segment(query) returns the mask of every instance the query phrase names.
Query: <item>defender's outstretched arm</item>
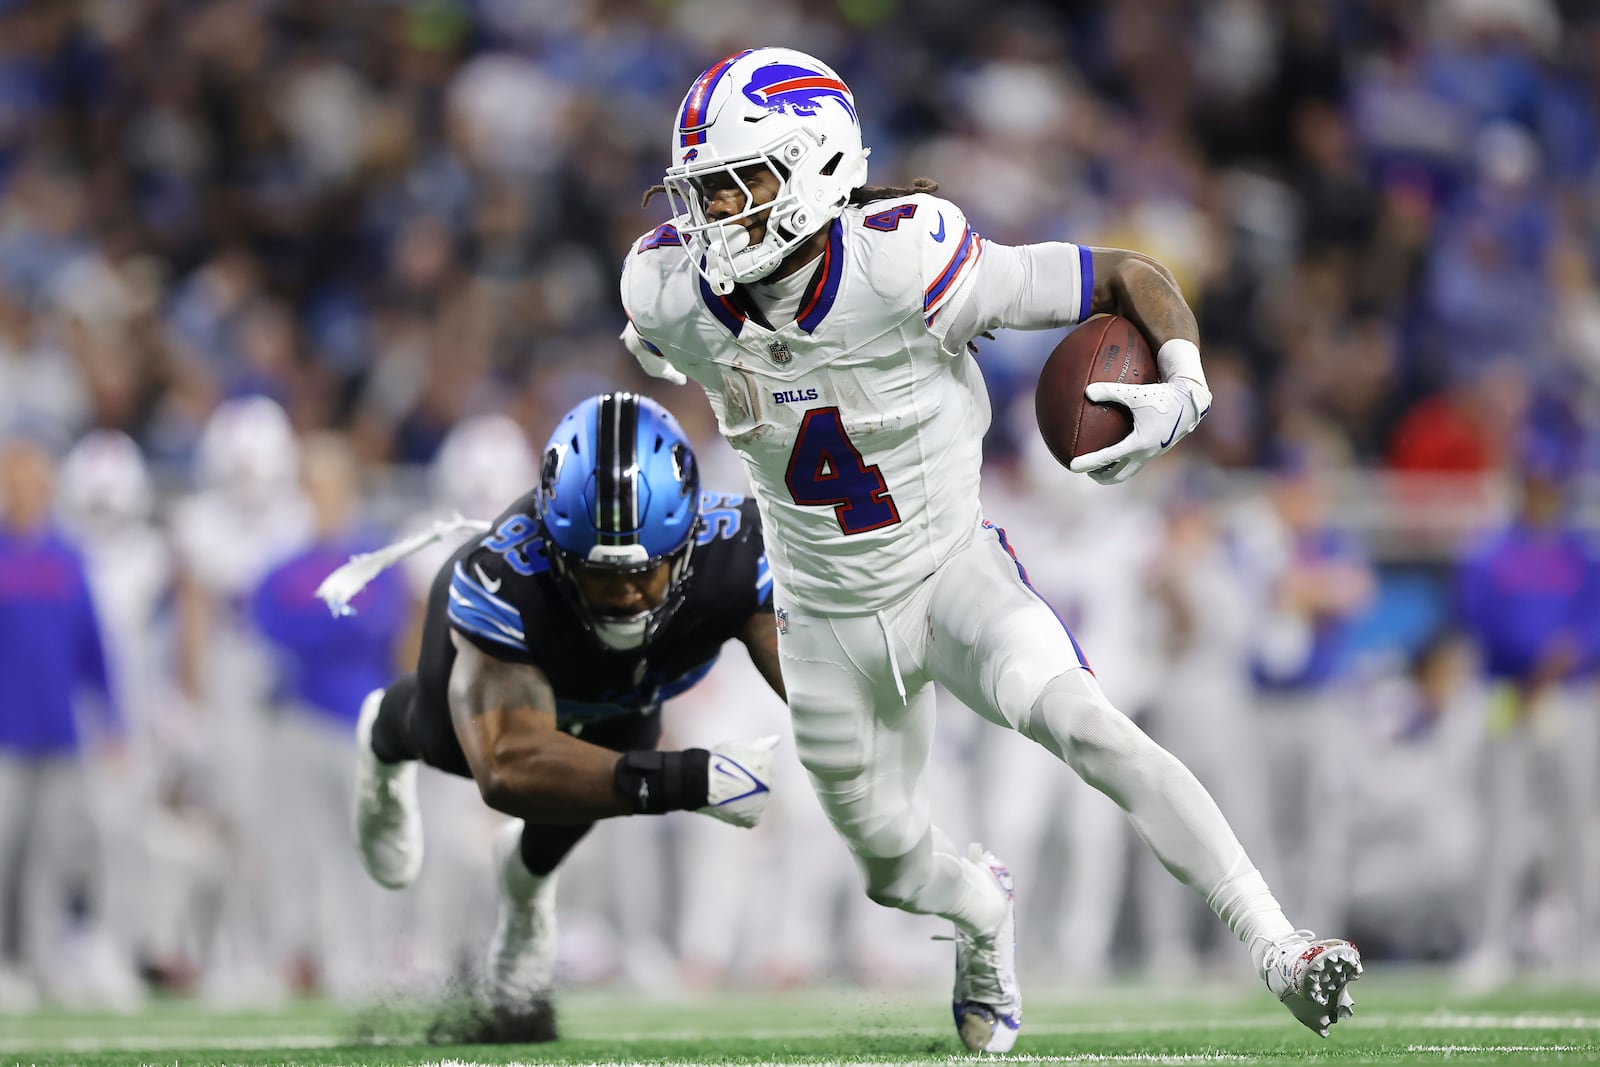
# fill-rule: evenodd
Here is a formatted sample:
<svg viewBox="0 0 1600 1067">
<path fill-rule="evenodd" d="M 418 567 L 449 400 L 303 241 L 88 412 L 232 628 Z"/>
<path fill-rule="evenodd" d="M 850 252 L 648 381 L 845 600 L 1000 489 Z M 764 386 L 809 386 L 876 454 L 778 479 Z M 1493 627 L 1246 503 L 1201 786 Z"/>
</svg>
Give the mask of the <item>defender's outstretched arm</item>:
<svg viewBox="0 0 1600 1067">
<path fill-rule="evenodd" d="M 535 823 L 579 823 L 634 813 L 634 805 L 618 789 L 614 775 L 620 754 L 558 731 L 555 696 L 545 674 L 533 666 L 500 662 L 455 633 L 450 634 L 457 653 L 447 689 L 453 726 L 484 800 L 493 809 Z"/>
<path fill-rule="evenodd" d="M 485 802 L 495 810 L 538 824 L 582 823 L 615 816 L 691 810 L 746 828 L 758 823 L 770 798 L 771 754 L 777 736 L 725 742 L 710 750 L 696 748 L 679 751 L 636 750 L 621 753 L 583 741 L 557 729 L 555 693 L 543 673 L 531 665 L 506 663 L 487 655 L 455 632 L 450 634 L 458 652 L 447 690 L 454 729 Z"/>
</svg>

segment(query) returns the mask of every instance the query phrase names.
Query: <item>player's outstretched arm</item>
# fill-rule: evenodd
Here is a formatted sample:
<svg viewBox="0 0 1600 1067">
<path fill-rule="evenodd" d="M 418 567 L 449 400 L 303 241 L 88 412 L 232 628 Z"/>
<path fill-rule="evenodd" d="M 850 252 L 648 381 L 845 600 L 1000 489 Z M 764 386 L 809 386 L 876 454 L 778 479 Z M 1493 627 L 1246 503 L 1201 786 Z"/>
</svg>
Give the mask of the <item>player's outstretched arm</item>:
<svg viewBox="0 0 1600 1067">
<path fill-rule="evenodd" d="M 639 750 L 620 753 L 578 739 L 557 729 L 555 694 L 543 673 L 531 665 L 507 663 L 489 656 L 455 632 L 450 633 L 457 652 L 447 691 L 454 729 L 484 801 L 497 811 L 538 823 L 582 823 L 615 816 L 693 810 L 739 826 L 752 827 L 761 819 L 770 796 L 770 764 L 777 736 L 721 743 L 717 748 L 674 751 Z"/>
<path fill-rule="evenodd" d="M 580 740 L 557 730 L 555 694 L 543 673 L 531 665 L 509 663 L 491 657 L 454 632 L 450 636 L 458 650 L 447 690 L 453 726 L 484 801 L 495 810 L 538 823 L 580 823 L 633 813 L 633 807 L 619 790 L 614 776 L 619 753 Z"/>
<path fill-rule="evenodd" d="M 778 696 L 787 701 L 786 690 L 781 672 L 778 648 L 778 633 L 774 613 L 763 610 L 752 616 L 739 638 L 744 643 L 754 665 Z"/>
</svg>

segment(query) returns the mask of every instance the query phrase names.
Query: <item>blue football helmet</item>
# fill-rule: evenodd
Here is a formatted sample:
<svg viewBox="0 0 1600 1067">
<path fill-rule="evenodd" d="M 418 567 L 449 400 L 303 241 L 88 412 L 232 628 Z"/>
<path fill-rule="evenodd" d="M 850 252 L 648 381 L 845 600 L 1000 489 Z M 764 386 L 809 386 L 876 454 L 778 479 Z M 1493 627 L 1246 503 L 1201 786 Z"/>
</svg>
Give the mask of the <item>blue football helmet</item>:
<svg viewBox="0 0 1600 1067">
<path fill-rule="evenodd" d="M 697 464 L 691 446 L 675 418 L 655 401 L 621 391 L 591 398 L 574 407 L 562 420 L 543 451 L 538 509 L 544 532 L 545 551 L 559 584 L 585 626 L 602 645 L 615 650 L 637 649 L 650 642 L 684 601 L 700 520 L 700 484 Z M 590 606 L 578 581 L 579 574 L 640 574 L 664 564 L 669 566 L 668 584 L 660 602 L 635 615 L 610 614 Z"/>
</svg>

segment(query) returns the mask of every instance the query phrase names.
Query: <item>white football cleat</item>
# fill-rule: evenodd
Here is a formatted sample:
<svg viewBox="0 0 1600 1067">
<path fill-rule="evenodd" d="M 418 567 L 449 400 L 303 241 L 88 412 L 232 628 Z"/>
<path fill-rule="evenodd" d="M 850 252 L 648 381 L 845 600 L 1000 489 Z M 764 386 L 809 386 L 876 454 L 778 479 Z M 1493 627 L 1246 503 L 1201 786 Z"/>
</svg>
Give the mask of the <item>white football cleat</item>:
<svg viewBox="0 0 1600 1067">
<path fill-rule="evenodd" d="M 953 997 L 953 1017 L 962 1043 L 971 1052 L 1007 1053 L 1015 1044 L 1022 1020 L 1022 1004 L 1015 959 L 1015 911 L 1013 879 L 1004 864 L 976 843 L 969 846 L 968 859 L 981 867 L 993 878 L 1006 899 L 1005 915 L 996 931 L 988 937 L 973 936 L 956 927 L 956 974 Z"/>
<path fill-rule="evenodd" d="M 493 847 L 499 894 L 498 920 L 487 956 L 491 998 L 497 1006 L 514 1011 L 526 1011 L 538 1000 L 548 998 L 553 987 L 557 947 L 556 891 L 557 871 L 541 877 L 530 872 L 521 858 L 520 844 L 524 823 L 513 819 L 494 834 Z"/>
<path fill-rule="evenodd" d="M 412 884 L 420 871 L 424 854 L 423 824 L 418 800 L 416 760 L 389 765 L 378 759 L 371 746 L 372 732 L 385 690 L 376 688 L 363 700 L 356 729 L 356 833 L 363 865 L 373 879 L 387 888 L 400 889 Z"/>
<path fill-rule="evenodd" d="M 1264 977 L 1269 988 L 1297 1019 L 1325 1039 L 1331 1026 L 1353 1014 L 1353 999 L 1346 986 L 1361 976 L 1363 970 L 1359 952 L 1354 944 L 1341 939 L 1316 939 L 1311 931 L 1299 930 L 1274 940 L 1268 947 L 1264 961 Z"/>
</svg>

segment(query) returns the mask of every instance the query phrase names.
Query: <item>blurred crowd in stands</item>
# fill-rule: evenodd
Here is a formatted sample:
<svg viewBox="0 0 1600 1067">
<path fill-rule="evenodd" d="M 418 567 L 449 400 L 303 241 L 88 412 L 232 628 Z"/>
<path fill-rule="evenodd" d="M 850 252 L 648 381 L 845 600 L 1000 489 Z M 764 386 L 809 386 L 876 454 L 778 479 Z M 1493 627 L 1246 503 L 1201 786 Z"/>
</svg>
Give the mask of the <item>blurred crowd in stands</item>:
<svg viewBox="0 0 1600 1067">
<path fill-rule="evenodd" d="M 225 397 L 261 392 L 285 404 L 297 428 L 349 431 L 365 460 L 425 463 L 461 416 L 500 410 L 536 426 L 575 397 L 632 375 L 618 349 L 614 276 L 628 242 L 661 218 L 638 199 L 663 171 L 672 105 L 706 62 L 752 41 L 783 41 L 827 58 L 855 89 L 878 181 L 929 175 L 995 240 L 1067 239 L 1142 248 L 1169 264 L 1199 310 L 1218 405 L 1201 438 L 1222 465 L 1258 465 L 1304 434 L 1332 435 L 1362 465 L 1475 471 L 1504 461 L 1511 433 L 1540 392 L 1590 415 L 1600 378 L 1600 184 L 1600 9 L 1579 0 L 1267 0 L 993 3 L 979 16 L 960 0 L 876 0 L 752 5 L 636 0 L 427 0 L 325 4 L 304 0 L 5 0 L 0 5 L 0 424 L 26 419 L 68 438 L 92 427 L 124 429 L 158 461 L 187 459 L 207 412 Z M 1031 387 L 1040 338 L 1001 340 L 983 362 L 1002 398 Z M 992 442 L 998 455 L 1016 452 L 1016 427 L 1000 420 Z"/>
<path fill-rule="evenodd" d="M 622 347 L 615 281 L 627 244 L 664 217 L 640 195 L 661 177 L 674 105 L 705 65 L 752 42 L 790 44 L 827 59 L 855 89 L 877 183 L 934 177 L 987 237 L 1010 243 L 1056 239 L 1143 249 L 1171 267 L 1199 314 L 1215 408 L 1192 440 L 1125 491 L 1102 490 L 1043 459 L 1030 416 L 1034 375 L 1057 335 L 1002 334 L 979 355 L 995 401 L 984 500 L 1076 632 L 1107 689 L 1211 785 L 1292 914 L 1352 932 L 1377 956 L 1461 959 L 1466 979 L 1487 988 L 1529 963 L 1581 971 L 1600 955 L 1599 559 L 1572 510 L 1600 452 L 1600 7 L 1580 0 L 1068 0 L 1031 4 L 953 0 L 348 0 L 0 0 L 0 678 L 0 1012 L 48 999 L 133 1003 L 147 983 L 240 1002 L 300 989 L 355 994 L 379 978 L 426 987 L 477 958 L 493 906 L 486 816 L 467 782 L 432 782 L 429 880 L 397 897 L 365 883 L 348 839 L 348 745 L 358 697 L 413 655 L 421 570 L 369 591 L 358 618 L 335 624 L 308 594 L 337 561 L 452 510 L 487 519 L 530 485 L 535 446 L 574 401 L 607 388 L 642 388 L 681 416 L 714 480 L 740 484 L 699 391 L 643 379 Z M 936 966 L 883 934 L 902 917 L 859 908 L 853 873 L 792 766 L 773 825 L 753 838 L 671 820 L 617 820 L 562 889 L 574 897 L 563 975 L 640 982 L 897 980 Z M 1127 829 L 1102 797 L 1029 785 L 1028 760 L 952 706 L 943 725 L 941 822 L 982 825 L 1019 874 L 1035 973 L 1088 980 L 1138 959 L 1172 975 L 1238 963 L 1129 860 Z M 727 664 L 667 715 L 679 741 L 784 718 L 743 664 Z M 1390 530 L 1400 510 L 1455 516 L 1417 552 L 1391 541 L 1378 567 L 1349 520 Z M 671 884 L 645 902 L 618 889 L 650 854 Z M 1363 876 L 1344 887 L 1315 873 L 1353 851 Z M 761 893 L 711 875 L 731 865 L 770 882 Z M 1387 490 L 1384 472 L 1439 476 L 1424 486 Z"/>
</svg>

